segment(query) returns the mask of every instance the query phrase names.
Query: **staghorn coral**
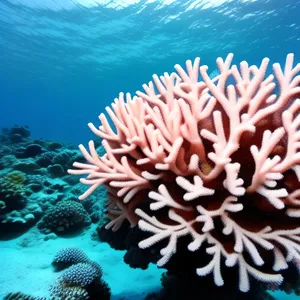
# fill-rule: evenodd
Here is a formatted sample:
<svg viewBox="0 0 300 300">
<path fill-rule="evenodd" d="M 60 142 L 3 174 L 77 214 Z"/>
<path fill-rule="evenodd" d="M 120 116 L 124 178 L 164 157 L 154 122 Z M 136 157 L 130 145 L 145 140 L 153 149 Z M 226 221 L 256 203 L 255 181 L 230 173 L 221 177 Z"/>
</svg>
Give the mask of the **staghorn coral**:
<svg viewBox="0 0 300 300">
<path fill-rule="evenodd" d="M 300 155 L 299 151 L 300 143 L 300 85 L 300 64 L 293 66 L 293 53 L 287 56 L 284 69 L 277 63 L 273 65 L 273 74 L 266 76 L 269 59 L 265 58 L 259 67 L 241 61 L 240 68 L 232 64 L 233 55 L 229 54 L 225 60 L 218 58 L 219 75 L 213 78 L 208 77 L 207 66 L 200 66 L 200 58 L 186 62 L 187 71 L 176 64 L 177 73 L 152 76 L 154 82 L 143 85 L 145 92 L 138 91 L 136 96 L 121 94 L 107 111 L 116 128 L 115 133 L 104 114 L 99 115 L 101 125 L 98 129 L 90 122 L 89 127 L 98 136 L 103 139 L 102 144 L 106 151 L 103 156 L 98 155 L 93 141 L 89 141 L 89 151 L 82 145 L 78 146 L 87 162 L 74 162 L 75 170 L 69 170 L 70 174 L 89 175 L 79 181 L 91 187 L 78 199 L 84 199 L 102 184 L 108 188 L 108 214 L 111 219 L 106 228 L 119 229 L 126 218 L 133 227 L 138 224 L 139 228 L 150 234 L 138 244 L 143 249 L 150 247 L 162 247 L 157 265 L 163 266 L 171 263 L 178 251 L 183 252 L 183 242 L 188 252 L 198 254 L 195 266 L 197 275 L 203 277 L 211 273 L 217 286 L 224 286 L 224 273 L 228 274 L 227 269 L 236 266 L 239 274 L 239 290 L 248 292 L 253 277 L 259 281 L 280 285 L 283 279 L 282 272 L 291 264 L 297 264 L 300 258 Z"/>
</svg>

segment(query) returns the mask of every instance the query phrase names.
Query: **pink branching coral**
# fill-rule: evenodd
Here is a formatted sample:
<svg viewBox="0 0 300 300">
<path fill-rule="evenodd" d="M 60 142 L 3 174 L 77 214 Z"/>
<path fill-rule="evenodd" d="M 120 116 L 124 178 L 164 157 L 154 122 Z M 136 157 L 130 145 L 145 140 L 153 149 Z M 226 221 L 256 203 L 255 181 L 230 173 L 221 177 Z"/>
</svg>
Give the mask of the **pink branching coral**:
<svg viewBox="0 0 300 300">
<path fill-rule="evenodd" d="M 82 183 L 91 186 L 79 199 L 87 198 L 97 187 L 104 184 L 107 188 L 109 197 L 108 210 L 111 221 L 106 227 L 116 231 L 127 218 L 133 227 L 136 223 L 142 231 L 148 231 L 152 235 L 139 243 L 139 248 L 147 248 L 163 240 L 167 240 L 167 246 L 160 250 L 161 258 L 158 262 L 159 267 L 165 265 L 176 252 L 181 237 L 190 236 L 188 250 L 194 252 L 204 247 L 210 260 L 206 265 L 200 265 L 195 271 L 200 277 L 212 273 L 216 286 L 223 286 L 222 267 L 239 266 L 239 290 L 246 292 L 250 289 L 249 274 L 264 282 L 278 284 L 283 280 L 281 273 L 291 263 L 297 264 L 300 258 L 300 113 L 300 74 L 300 63 L 293 67 L 293 53 L 287 56 L 284 71 L 278 63 L 273 65 L 273 75 L 266 75 L 269 59 L 265 58 L 259 67 L 242 62 L 239 68 L 232 64 L 233 55 L 229 54 L 225 61 L 219 57 L 216 62 L 221 74 L 210 79 L 207 66 L 200 66 L 200 58 L 186 62 L 186 71 L 179 65 L 175 65 L 176 73 L 153 76 L 153 82 L 143 85 L 144 92 L 138 91 L 134 97 L 121 93 L 111 106 L 106 109 L 116 129 L 111 127 L 104 114 L 98 116 L 102 125 L 98 128 L 89 123 L 90 129 L 101 138 L 106 154 L 99 158 L 93 142 L 89 141 L 89 152 L 83 145 L 78 146 L 88 163 L 74 163 L 75 170 L 69 170 L 70 174 L 88 174 L 87 178 L 81 178 Z"/>
</svg>

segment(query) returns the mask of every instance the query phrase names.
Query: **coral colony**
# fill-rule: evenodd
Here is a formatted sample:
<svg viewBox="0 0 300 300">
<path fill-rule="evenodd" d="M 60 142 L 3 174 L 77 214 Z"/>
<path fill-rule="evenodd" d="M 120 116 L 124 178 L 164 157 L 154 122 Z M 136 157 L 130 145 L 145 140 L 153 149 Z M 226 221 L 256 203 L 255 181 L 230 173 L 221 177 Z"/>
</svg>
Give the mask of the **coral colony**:
<svg viewBox="0 0 300 300">
<path fill-rule="evenodd" d="M 165 246 L 160 251 L 159 267 L 167 264 L 179 248 L 179 244 L 184 240 L 189 251 L 196 252 L 205 249 L 206 263 L 201 265 L 201 261 L 195 261 L 196 272 L 200 277 L 212 273 L 216 286 L 222 286 L 227 278 L 223 274 L 227 268 L 238 266 L 239 289 L 244 292 L 250 290 L 250 278 L 271 284 L 279 284 L 283 281 L 282 271 L 295 263 L 299 268 L 300 253 L 300 151 L 300 98 L 300 74 L 300 64 L 293 66 L 293 53 L 287 56 L 284 70 L 277 62 L 273 66 L 273 75 L 266 75 L 269 59 L 263 59 L 260 68 L 242 61 L 239 68 L 231 63 L 234 55 L 229 54 L 225 61 L 219 57 L 216 61 L 220 74 L 210 79 L 207 66 L 200 66 L 200 58 L 186 62 L 186 71 L 179 65 L 175 65 L 176 73 L 153 76 L 153 82 L 143 85 L 144 92 L 138 91 L 134 97 L 121 93 L 107 111 L 116 129 L 112 129 L 104 113 L 99 116 L 102 125 L 98 129 L 90 122 L 89 127 L 98 136 L 103 139 L 102 144 L 107 153 L 101 157 L 97 155 L 93 140 L 89 142 L 89 151 L 80 144 L 80 149 L 88 163 L 74 162 L 75 170 L 68 170 L 72 174 L 88 174 L 87 178 L 81 178 L 82 183 L 91 186 L 79 199 L 87 198 L 99 185 L 105 185 L 109 193 L 108 215 L 111 219 L 106 228 L 118 229 L 126 219 L 134 226 L 138 224 L 139 228 L 149 234 L 138 246 L 143 249 L 165 242 Z"/>
</svg>

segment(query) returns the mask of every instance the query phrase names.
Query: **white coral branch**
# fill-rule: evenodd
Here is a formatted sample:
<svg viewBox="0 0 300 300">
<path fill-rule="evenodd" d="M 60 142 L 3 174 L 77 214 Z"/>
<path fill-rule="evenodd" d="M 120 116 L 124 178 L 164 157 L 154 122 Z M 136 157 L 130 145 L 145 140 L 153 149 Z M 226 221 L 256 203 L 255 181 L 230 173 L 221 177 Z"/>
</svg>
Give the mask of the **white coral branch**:
<svg viewBox="0 0 300 300">
<path fill-rule="evenodd" d="M 277 176 L 279 178 L 283 176 L 279 173 L 273 171 L 274 167 L 278 164 L 281 159 L 278 155 L 274 156 L 271 160 L 269 157 L 275 146 L 279 143 L 280 139 L 284 136 L 285 132 L 283 127 L 281 127 L 272 132 L 266 129 L 264 132 L 260 149 L 256 145 L 251 146 L 250 150 L 252 154 L 253 158 L 255 162 L 255 171 L 252 178 L 252 183 L 247 189 L 248 192 L 252 192 L 256 191 L 258 187 L 264 184 L 268 180 L 266 179 L 271 179 Z M 269 178 L 266 177 L 269 176 Z"/>
<path fill-rule="evenodd" d="M 265 231 L 257 232 L 251 232 L 243 228 L 236 223 L 225 214 L 221 218 L 224 225 L 223 233 L 226 235 L 233 233 L 235 237 L 235 241 L 234 250 L 239 253 L 243 252 L 245 248 L 249 254 L 256 265 L 260 266 L 264 264 L 264 262 L 257 249 L 253 242 L 257 243 L 265 249 L 270 250 L 274 248 L 273 244 L 267 241 L 264 237 Z"/>
<path fill-rule="evenodd" d="M 78 170 L 68 170 L 68 173 L 81 175 L 82 174 L 88 174 L 87 178 L 81 178 L 80 180 L 82 184 L 90 185 L 90 188 L 78 198 L 82 200 L 86 198 L 101 185 L 107 182 L 113 187 L 119 188 L 118 194 L 119 198 L 125 196 L 124 201 L 125 203 L 129 202 L 138 191 L 149 186 L 149 181 L 141 176 L 138 170 L 133 167 L 128 161 L 127 157 L 123 156 L 120 161 L 116 159 L 112 149 L 107 141 L 104 139 L 102 143 L 107 153 L 102 157 L 98 157 L 93 140 L 89 142 L 89 151 L 82 145 L 79 146 L 80 150 L 89 164 L 77 163 L 76 161 L 73 166 L 80 169 Z"/>
<path fill-rule="evenodd" d="M 226 178 L 223 183 L 223 186 L 232 194 L 236 196 L 240 196 L 244 195 L 245 191 L 245 188 L 241 186 L 245 183 L 244 182 L 243 179 L 237 177 L 241 166 L 239 163 L 231 163 L 226 165 L 225 164 Z"/>
<path fill-rule="evenodd" d="M 291 167 L 300 162 L 300 155 L 299 151 L 300 145 L 300 134 L 299 130 L 300 122 L 300 117 L 299 113 L 300 109 L 300 99 L 296 99 L 293 103 L 287 110 L 282 113 L 282 117 L 283 125 L 287 133 L 287 149 L 286 154 L 283 160 L 274 168 L 276 172 L 282 173 Z"/>
<path fill-rule="evenodd" d="M 280 94 L 278 98 L 274 97 L 273 95 L 268 98 L 271 101 L 265 101 L 268 103 L 272 103 L 272 104 L 261 109 L 256 112 L 251 119 L 251 124 L 257 124 L 260 120 L 268 118 L 272 114 L 277 111 L 281 111 L 289 102 L 292 99 L 298 94 L 300 93 L 300 85 L 299 87 L 300 80 L 300 76 L 296 76 L 300 70 L 300 66 L 299 62 L 294 68 L 293 66 L 294 58 L 294 54 L 291 53 L 287 55 L 284 71 L 281 68 L 280 64 L 276 62 L 273 66 L 274 71 L 278 84 L 279 84 Z"/>
<path fill-rule="evenodd" d="M 243 292 L 248 292 L 250 288 L 250 285 L 249 278 L 248 274 L 250 274 L 255 278 L 260 281 L 267 282 L 274 282 L 278 284 L 280 284 L 283 280 L 283 279 L 282 275 L 278 274 L 274 274 L 264 273 L 254 268 L 247 263 L 241 255 L 240 255 L 238 259 L 239 269 L 239 289 Z"/>
<path fill-rule="evenodd" d="M 223 215 L 225 211 L 233 212 L 237 212 L 242 210 L 243 209 L 243 205 L 239 203 L 233 203 L 238 201 L 237 197 L 230 196 L 225 199 L 220 208 L 216 210 L 212 210 L 210 211 L 205 209 L 203 206 L 199 205 L 198 204 L 197 209 L 200 214 L 196 219 L 197 222 L 203 222 L 204 224 L 202 228 L 202 232 L 207 232 L 213 229 L 214 229 L 214 225 L 213 218 L 217 216 L 221 216 Z"/>
<path fill-rule="evenodd" d="M 276 208 L 279 209 L 283 209 L 285 206 L 284 202 L 279 198 L 284 198 L 288 196 L 288 193 L 286 189 L 284 188 L 279 189 L 275 189 L 271 190 L 262 186 L 258 188 L 256 192 L 261 195 L 264 196 L 267 201 Z"/>
<path fill-rule="evenodd" d="M 283 178 L 283 175 L 276 169 L 281 159 L 278 155 L 277 155 L 272 158 L 268 157 L 271 153 L 275 146 L 279 143 L 280 139 L 284 136 L 285 132 L 283 128 L 281 127 L 272 132 L 268 130 L 264 131 L 261 147 L 259 150 L 254 144 L 250 149 L 252 154 L 255 162 L 255 172 L 253 176 L 251 185 L 247 188 L 247 192 L 256 192 L 265 197 L 266 200 L 277 209 L 282 209 L 285 207 L 284 202 L 280 199 L 288 196 L 287 190 L 283 188 L 279 189 L 268 189 L 276 187 L 277 181 Z"/>
<path fill-rule="evenodd" d="M 213 256 L 212 260 L 205 266 L 200 268 L 195 269 L 198 276 L 205 276 L 212 272 L 214 277 L 214 281 L 217 286 L 223 286 L 224 282 L 223 278 L 221 274 L 221 249 L 219 245 L 215 245 L 211 247 L 206 249 L 206 253 L 213 255 Z"/>
<path fill-rule="evenodd" d="M 167 263 L 173 254 L 176 253 L 176 247 L 177 241 L 179 237 L 184 236 L 192 232 L 192 236 L 200 236 L 192 229 L 192 225 L 195 221 L 194 220 L 189 222 L 186 221 L 171 209 L 169 211 L 169 218 L 174 221 L 178 223 L 178 225 L 170 225 L 164 224 L 159 221 L 154 217 L 149 216 L 140 209 L 136 209 L 135 212 L 138 216 L 142 218 L 138 223 L 140 230 L 146 231 L 154 233 L 154 235 L 144 240 L 139 243 L 139 247 L 143 249 L 147 248 L 160 241 L 166 238 L 169 238 L 169 242 L 167 246 L 160 251 L 162 257 L 157 263 L 160 267 Z M 199 244 L 199 238 L 198 241 Z"/>
<path fill-rule="evenodd" d="M 111 221 L 107 224 L 105 225 L 105 229 L 110 229 L 111 227 L 113 232 L 114 232 L 118 230 L 122 225 L 124 221 L 126 218 L 126 216 L 124 212 L 120 210 L 109 210 L 109 214 L 112 218 L 113 217 Z"/>
<path fill-rule="evenodd" d="M 286 260 L 289 261 L 296 260 L 300 260 L 300 226 L 299 228 L 291 230 L 278 230 L 265 234 L 265 238 L 268 240 L 271 240 L 276 243 L 281 245 L 287 252 Z"/>
<path fill-rule="evenodd" d="M 292 230 L 280 230 L 272 231 L 269 226 L 258 232 L 251 232 L 240 226 L 225 214 L 221 218 L 225 226 L 222 232 L 226 235 L 233 233 L 235 237 L 235 241 L 234 250 L 239 253 L 243 253 L 244 247 L 253 260 L 256 265 L 262 265 L 264 262 L 258 252 L 257 248 L 254 243 L 255 243 L 267 250 L 273 250 L 275 257 L 273 268 L 275 272 L 280 269 L 284 269 L 286 265 L 286 261 L 299 260 L 300 258 L 300 228 Z M 278 245 L 285 249 L 287 254 L 286 258 L 284 259 L 281 252 L 278 248 Z"/>
<path fill-rule="evenodd" d="M 208 196 L 213 195 L 215 191 L 212 189 L 207 188 L 203 186 L 203 182 L 200 176 L 194 176 L 194 183 L 191 183 L 186 179 L 184 177 L 178 176 L 176 179 L 177 184 L 184 189 L 188 193 L 185 193 L 183 199 L 186 201 L 190 201 L 203 196 Z"/>
<path fill-rule="evenodd" d="M 213 255 L 212 259 L 206 266 L 196 269 L 197 274 L 200 276 L 205 276 L 209 274 L 209 273 L 213 273 L 214 281 L 217 286 L 222 286 L 224 283 L 221 272 L 221 254 L 226 258 L 225 265 L 228 267 L 232 267 L 238 264 L 239 272 L 239 287 L 240 291 L 245 292 L 249 291 L 250 285 L 249 274 L 261 281 L 267 282 L 271 282 L 282 283 L 283 277 L 279 274 L 274 274 L 264 273 L 254 268 L 247 263 L 241 254 L 232 253 L 232 254 L 227 253 L 222 244 L 210 235 L 207 235 L 207 241 L 211 244 L 213 244 L 213 246 L 206 249 L 206 253 Z"/>
<path fill-rule="evenodd" d="M 190 207 L 186 207 L 176 202 L 169 193 L 165 185 L 161 184 L 158 188 L 158 192 L 154 192 L 154 191 L 149 192 L 149 198 L 155 201 L 157 202 L 155 202 L 150 204 L 150 209 L 153 210 L 157 210 L 167 206 L 173 208 L 175 208 L 187 211 L 191 210 L 191 208 Z"/>
</svg>

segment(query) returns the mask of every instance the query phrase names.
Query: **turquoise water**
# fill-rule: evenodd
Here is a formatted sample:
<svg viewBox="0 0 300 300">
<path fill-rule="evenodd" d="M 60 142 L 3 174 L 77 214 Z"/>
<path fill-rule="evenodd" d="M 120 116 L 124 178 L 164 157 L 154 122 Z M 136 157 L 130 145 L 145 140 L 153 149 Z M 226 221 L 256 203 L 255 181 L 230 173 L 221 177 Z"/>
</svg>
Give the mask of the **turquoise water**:
<svg viewBox="0 0 300 300">
<path fill-rule="evenodd" d="M 29 125 L 34 137 L 42 137 L 77 143 L 87 138 L 86 122 L 95 120 L 96 116 L 121 92 L 134 92 L 140 88 L 142 84 L 150 81 L 153 73 L 160 74 L 173 71 L 173 66 L 177 63 L 182 64 L 188 59 L 193 59 L 198 56 L 214 70 L 216 57 L 224 57 L 230 52 L 235 53 L 235 61 L 247 60 L 250 64 L 259 63 L 262 58 L 269 57 L 272 62 L 283 62 L 287 53 L 294 52 L 297 60 L 300 51 L 299 28 L 299 0 L 220 1 L 114 1 L 63 0 L 59 1 L 46 0 L 3 0 L 0 4 L 0 60 L 1 112 L 0 127 L 16 124 Z"/>
<path fill-rule="evenodd" d="M 63 198 L 72 201 L 82 194 L 83 188 L 67 176 L 67 170 L 81 154 L 74 147 L 95 137 L 86 126 L 89 121 L 98 124 L 97 116 L 122 92 L 134 93 L 151 80 L 153 74 L 161 75 L 165 72 L 173 72 L 175 64 L 184 65 L 186 60 L 200 57 L 202 65 L 208 65 L 210 74 L 217 71 L 215 62 L 218 57 L 226 58 L 227 54 L 234 53 L 234 64 L 243 60 L 259 66 L 264 57 L 270 58 L 271 64 L 277 62 L 284 66 L 287 53 L 295 53 L 295 63 L 300 62 L 300 0 L 197 0 L 193 1 L 155 0 L 9 0 L 0 0 L 0 128 L 8 128 L 0 141 L 0 179 L 15 171 L 22 172 L 27 176 L 23 183 L 28 203 L 23 214 L 12 215 L 14 227 L 11 235 L 10 228 L 0 226 L 1 238 L 0 243 L 4 258 L 0 265 L 0 269 L 11 270 L 10 274 L 0 277 L 0 298 L 11 292 L 20 292 L 42 297 L 48 296 L 48 286 L 58 277 L 49 266 L 53 257 L 61 248 L 70 246 L 79 247 L 84 243 L 83 250 L 102 266 L 104 273 L 103 278 L 111 287 L 112 299 L 143 299 L 146 294 L 159 290 L 161 271 L 153 265 L 147 270 L 131 269 L 123 261 L 124 252 L 113 250 L 106 244 L 98 242 L 91 238 L 103 216 L 97 213 L 104 208 L 98 201 L 105 198 L 102 190 L 89 202 L 84 204 L 90 223 L 83 232 L 66 237 L 54 236 L 49 232 L 39 233 L 37 225 L 50 208 Z M 29 126 L 30 136 L 23 136 L 20 144 L 11 139 L 14 126 Z M 281 300 L 298 298 L 294 293 L 288 295 L 282 292 L 274 292 L 274 298 Z M 44 152 L 51 152 L 51 162 L 41 162 L 40 157 Z M 42 151 L 26 156 L 26 146 L 39 144 L 27 151 Z M 7 216 L 0 208 L 0 220 Z M 15 280 L 21 262 L 19 281 Z M 131 278 L 130 284 L 125 280 L 127 276 Z M 19 257 L 14 264 L 13 256 Z M 104 254 L 99 259 L 98 253 Z M 272 73 L 269 67 L 267 74 Z"/>
</svg>

